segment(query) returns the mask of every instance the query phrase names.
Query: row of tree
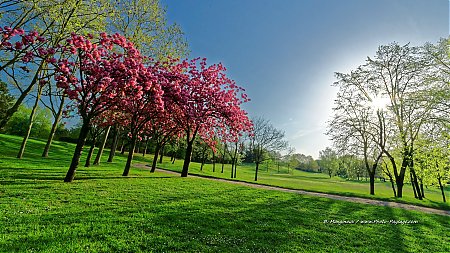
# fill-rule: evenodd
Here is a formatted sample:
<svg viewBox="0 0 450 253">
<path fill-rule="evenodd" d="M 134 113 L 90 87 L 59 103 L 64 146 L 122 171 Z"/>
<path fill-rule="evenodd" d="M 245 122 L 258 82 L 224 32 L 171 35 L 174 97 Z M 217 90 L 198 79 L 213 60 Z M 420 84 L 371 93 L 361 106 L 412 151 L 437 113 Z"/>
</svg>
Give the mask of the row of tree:
<svg viewBox="0 0 450 253">
<path fill-rule="evenodd" d="M 403 188 L 405 181 L 410 181 L 416 198 L 420 199 L 424 197 L 423 185 L 439 185 L 445 202 L 444 186 L 450 176 L 450 139 L 448 134 L 450 130 L 450 74 L 449 40 L 442 40 L 435 44 L 426 44 L 422 46 L 400 45 L 395 43 L 379 47 L 374 57 L 369 57 L 365 63 L 349 73 L 336 73 L 337 80 L 334 85 L 340 89 L 335 102 L 334 115 L 329 124 L 328 133 L 334 143 L 335 151 L 328 149 L 321 153 L 322 160 L 333 161 L 332 157 L 354 156 L 363 161 L 364 167 L 370 178 L 370 194 L 375 194 L 374 183 L 376 175 L 381 171 L 392 183 L 394 196 L 403 197 Z M 329 167 L 338 166 L 330 163 Z"/>
<path fill-rule="evenodd" d="M 4 110 L 0 128 L 5 127 L 26 97 L 32 94 L 35 99 L 30 115 L 27 130 L 17 158 L 22 158 L 36 115 L 40 102 L 50 104 L 49 108 L 54 108 L 54 126 L 57 126 L 63 114 L 76 113 L 81 119 L 81 126 L 74 154 L 65 181 L 69 182 L 73 180 L 89 132 L 94 143 L 103 130 L 106 138 L 112 126 L 116 136 L 121 132 L 127 133 L 129 140 L 129 153 L 123 176 L 128 175 L 136 143 L 142 139 L 152 139 L 157 145 L 157 150 L 170 140 L 185 138 L 186 150 L 182 176 L 187 176 L 191 153 L 197 136 L 212 147 L 216 138 L 233 142 L 244 131 L 251 131 L 251 122 L 241 108 L 241 103 L 249 101 L 243 90 L 224 74 L 226 70 L 221 64 L 207 66 L 206 59 L 180 60 L 170 60 L 184 51 L 179 29 L 175 26 L 167 26 L 158 1 L 137 1 L 67 1 L 5 1 L 0 6 L 2 21 L 7 21 L 10 25 L 0 29 L 2 37 L 0 47 L 3 77 L 9 87 L 16 88 L 16 99 L 6 104 L 10 107 Z M 89 32 L 100 30 L 122 32 L 126 37 L 117 33 L 110 35 L 104 32 L 94 36 Z M 42 156 L 46 156 L 57 127 L 51 130 L 48 144 Z M 43 93 L 49 95 L 45 102 L 42 98 Z M 93 152 L 89 152 L 88 163 Z"/>
</svg>

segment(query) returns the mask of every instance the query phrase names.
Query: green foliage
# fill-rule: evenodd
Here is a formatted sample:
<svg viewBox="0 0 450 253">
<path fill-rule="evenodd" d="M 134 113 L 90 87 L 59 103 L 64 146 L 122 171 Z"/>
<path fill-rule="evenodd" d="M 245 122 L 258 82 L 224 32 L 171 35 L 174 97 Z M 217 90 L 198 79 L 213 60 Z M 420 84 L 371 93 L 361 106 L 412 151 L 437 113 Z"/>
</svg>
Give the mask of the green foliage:
<svg viewBox="0 0 450 253">
<path fill-rule="evenodd" d="M 423 138 L 418 141 L 416 145 L 418 146 L 415 157 L 414 156 L 417 167 L 417 171 L 418 175 L 423 181 L 426 185 L 431 186 L 438 186 L 438 180 L 441 179 L 444 186 L 450 179 L 450 140 L 446 140 L 443 135 L 442 138 L 438 138 L 439 142 L 428 139 Z"/>
<path fill-rule="evenodd" d="M 114 163 L 105 163 L 89 169 L 80 168 L 76 182 L 72 184 L 63 183 L 66 166 L 70 159 L 67 155 L 75 146 L 62 142 L 56 142 L 49 159 L 40 157 L 44 142 L 31 140 L 29 144 L 30 155 L 20 160 L 16 159 L 14 150 L 20 145 L 21 138 L 0 134 L 0 145 L 6 149 L 0 150 L 0 179 L 1 189 L 0 208 L 1 212 L 0 249 L 6 252 L 319 252 L 323 251 L 332 252 L 381 252 L 450 252 L 450 246 L 447 242 L 450 224 L 447 217 L 381 206 L 372 206 L 282 192 L 249 188 L 226 183 L 194 178 L 187 178 L 161 173 L 150 174 L 147 170 L 133 168 L 128 178 L 120 177 L 126 157 L 118 156 Z M 341 225 L 324 223 L 325 220 L 350 221 L 375 220 L 416 220 L 417 224 L 394 225 L 390 224 L 349 224 Z"/>
<path fill-rule="evenodd" d="M 112 7 L 110 10 L 112 15 L 110 16 L 107 28 L 112 32 L 118 32 L 122 34 L 135 44 L 136 46 L 143 54 L 158 60 L 165 60 L 169 58 L 183 58 L 188 56 L 188 45 L 183 32 L 180 27 L 176 24 L 169 25 L 166 18 L 166 9 L 160 4 L 159 0 L 115 0 L 110 3 Z"/>
<path fill-rule="evenodd" d="M 8 87 L 7 89 L 7 84 L 1 81 L 0 82 L 0 118 L 4 118 L 6 114 L 6 112 L 11 106 L 14 100 L 14 98 L 9 92 Z"/>
<path fill-rule="evenodd" d="M 326 149 L 319 152 L 319 159 L 318 163 L 324 173 L 325 172 L 329 175 L 330 179 L 333 175 L 335 175 L 339 167 L 339 164 L 338 157 L 335 151 L 328 147 Z"/>
<path fill-rule="evenodd" d="M 5 127 L 5 133 L 21 136 L 25 136 L 29 123 L 29 119 L 31 111 L 31 108 L 25 105 L 21 105 L 16 113 L 12 117 Z M 38 107 L 35 115 L 31 132 L 32 137 L 44 138 L 48 137 L 52 124 L 52 116 L 51 112 L 47 109 L 43 109 Z"/>
</svg>

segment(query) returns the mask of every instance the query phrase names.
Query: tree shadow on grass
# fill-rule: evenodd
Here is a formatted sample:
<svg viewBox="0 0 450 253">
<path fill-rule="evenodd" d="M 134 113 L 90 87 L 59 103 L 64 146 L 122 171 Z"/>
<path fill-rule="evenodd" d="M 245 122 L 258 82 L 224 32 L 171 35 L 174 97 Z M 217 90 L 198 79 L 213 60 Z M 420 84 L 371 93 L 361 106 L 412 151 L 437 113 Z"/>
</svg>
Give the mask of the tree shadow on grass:
<svg viewBox="0 0 450 253">
<path fill-rule="evenodd" d="M 8 223 L 10 227 L 19 221 L 22 225 L 21 229 L 33 231 L 39 228 L 39 232 L 27 237 L 16 234 L 0 243 L 0 248 L 6 251 L 26 251 L 32 248 L 42 251 L 58 248 L 72 251 L 90 248 L 92 251 L 115 252 L 147 251 L 164 252 L 286 252 L 313 251 L 338 252 L 348 251 L 405 252 L 411 249 L 421 249 L 432 252 L 442 251 L 442 241 L 436 240 L 433 235 L 421 234 L 414 238 L 414 226 L 408 225 L 374 224 L 370 225 L 350 224 L 342 225 L 323 223 L 324 219 L 347 220 L 374 220 L 418 219 L 411 213 L 403 210 L 350 203 L 320 198 L 306 197 L 301 195 L 251 189 L 243 187 L 229 187 L 230 191 L 222 190 L 205 193 L 185 192 L 183 188 L 160 195 L 156 195 L 146 201 L 137 203 L 131 201 L 123 203 L 121 199 L 102 199 L 102 205 L 83 206 L 83 209 L 76 209 L 76 202 L 68 209 L 41 214 L 37 217 L 29 215 L 9 217 L 16 220 Z M 445 221 L 435 216 L 426 216 L 430 226 Z M 410 236 L 410 247 L 405 246 L 404 235 Z M 13 229 L 14 233 L 22 233 Z M 100 244 L 104 248 L 96 248 Z"/>
</svg>

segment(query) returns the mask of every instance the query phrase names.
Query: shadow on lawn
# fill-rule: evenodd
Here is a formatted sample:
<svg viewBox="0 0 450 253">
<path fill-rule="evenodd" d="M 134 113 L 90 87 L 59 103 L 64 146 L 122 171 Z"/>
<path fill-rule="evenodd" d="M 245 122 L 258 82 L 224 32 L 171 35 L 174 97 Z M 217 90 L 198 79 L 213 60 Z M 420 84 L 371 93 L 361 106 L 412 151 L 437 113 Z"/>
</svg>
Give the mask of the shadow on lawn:
<svg viewBox="0 0 450 253">
<path fill-rule="evenodd" d="M 0 167 L 0 172 L 2 176 L 2 179 L 0 179 L 0 184 L 4 185 L 13 184 L 34 184 L 38 181 L 63 181 L 65 177 L 66 173 L 66 168 L 62 169 L 55 169 L 51 168 L 47 169 L 43 168 L 10 168 Z M 113 175 L 112 173 L 106 174 L 107 170 L 86 168 L 82 168 L 78 170 L 74 181 L 91 180 L 110 180 L 114 179 L 125 180 L 129 178 L 155 179 L 162 178 L 172 178 L 175 176 L 159 175 L 153 175 L 149 176 L 141 175 L 136 176 L 132 175 L 125 177 L 121 176 L 119 172 L 117 175 Z"/>
<path fill-rule="evenodd" d="M 6 251 L 26 251 L 32 249 L 40 251 L 63 249 L 70 251 L 118 252 L 154 251 L 159 252 L 277 252 L 322 251 L 341 252 L 346 251 L 405 252 L 410 250 L 406 243 L 414 244 L 411 249 L 423 249 L 431 252 L 442 251 L 442 243 L 431 235 L 423 233 L 414 238 L 414 234 L 423 226 L 433 226 L 429 222 L 446 223 L 445 217 L 435 216 L 426 216 L 420 225 L 408 225 L 374 224 L 370 225 L 348 224 L 341 225 L 324 223 L 324 220 L 383 220 L 416 219 L 423 216 L 415 216 L 404 210 L 355 204 L 338 201 L 243 187 L 227 186 L 223 189 L 205 192 L 201 189 L 187 190 L 191 185 L 184 180 L 166 176 L 153 179 L 172 178 L 180 181 L 168 188 L 152 180 L 156 184 L 148 186 L 155 191 L 142 192 L 142 189 L 133 189 L 118 194 L 114 192 L 89 206 L 85 200 L 80 202 L 77 196 L 70 196 L 66 204 L 48 213 L 8 217 L 7 230 L 8 235 L 0 244 L 0 248 Z M 20 224 L 23 231 L 36 231 L 30 236 L 12 228 L 15 224 Z M 203 182 L 205 189 L 210 189 L 215 185 L 211 182 Z M 414 241 L 403 242 L 404 235 L 413 236 Z M 138 201 L 133 200 L 137 195 L 141 196 Z"/>
</svg>

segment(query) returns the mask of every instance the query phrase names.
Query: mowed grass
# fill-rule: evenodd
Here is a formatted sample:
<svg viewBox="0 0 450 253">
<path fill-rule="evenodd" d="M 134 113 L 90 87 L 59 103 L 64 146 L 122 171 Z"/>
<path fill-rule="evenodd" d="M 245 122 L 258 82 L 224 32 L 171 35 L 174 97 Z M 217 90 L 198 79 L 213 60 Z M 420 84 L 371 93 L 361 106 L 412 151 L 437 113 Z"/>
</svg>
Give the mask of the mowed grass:
<svg viewBox="0 0 450 253">
<path fill-rule="evenodd" d="M 285 167 L 280 167 L 280 171 L 276 165 L 271 165 L 261 164 L 259 170 L 257 183 L 267 185 L 318 192 L 375 199 L 406 203 L 430 207 L 447 210 L 450 210 L 450 205 L 448 202 L 444 203 L 439 189 L 435 187 L 431 187 L 425 188 L 425 200 L 419 200 L 414 198 L 414 194 L 410 183 L 404 185 L 403 198 L 394 198 L 390 182 L 382 182 L 377 179 L 375 183 L 375 195 L 369 195 L 369 182 L 364 180 L 360 181 L 351 181 L 335 176 L 330 179 L 326 174 L 306 172 L 302 171 L 289 169 Z M 214 172 L 213 164 L 205 164 L 201 171 L 199 163 L 191 163 L 189 171 L 192 174 L 231 179 L 231 164 L 225 164 L 223 174 L 221 164 L 216 164 Z M 237 176 L 236 180 L 254 183 L 255 171 L 255 164 L 244 164 L 237 167 Z M 177 159 L 173 165 L 169 158 L 165 158 L 159 167 L 175 171 L 181 172 L 183 161 Z M 450 188 L 447 186 L 445 192 L 447 200 L 450 199 Z"/>
<path fill-rule="evenodd" d="M 73 149 L 73 145 L 62 143 L 55 145 L 49 158 L 40 158 L 44 142 L 31 139 L 24 159 L 19 160 L 14 157 L 21 138 L 0 135 L 0 252 L 303 252 L 449 252 L 450 221 L 449 217 L 385 207 L 365 205 L 268 190 L 257 189 L 198 178 L 184 178 L 164 173 L 151 174 L 146 170 L 133 168 L 128 178 L 121 177 L 125 159 L 119 156 L 111 165 L 103 161 L 101 165 L 88 168 L 80 168 L 73 183 L 62 183 Z M 357 224 L 324 224 L 324 220 L 355 222 Z M 393 225 L 390 220 L 418 222 L 414 224 Z M 386 222 L 386 224 L 360 224 L 357 220 Z M 139 156 L 143 163 L 148 161 Z"/>
</svg>

